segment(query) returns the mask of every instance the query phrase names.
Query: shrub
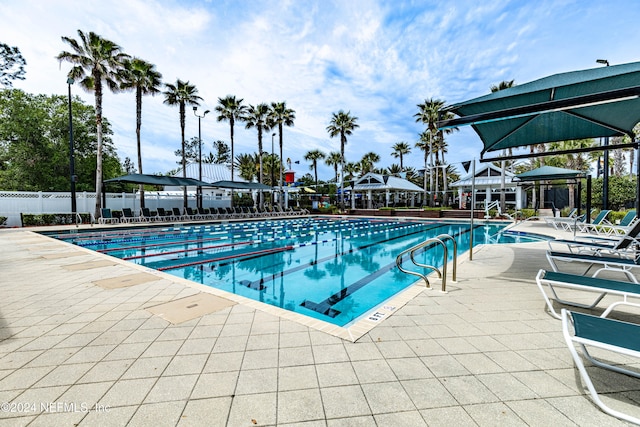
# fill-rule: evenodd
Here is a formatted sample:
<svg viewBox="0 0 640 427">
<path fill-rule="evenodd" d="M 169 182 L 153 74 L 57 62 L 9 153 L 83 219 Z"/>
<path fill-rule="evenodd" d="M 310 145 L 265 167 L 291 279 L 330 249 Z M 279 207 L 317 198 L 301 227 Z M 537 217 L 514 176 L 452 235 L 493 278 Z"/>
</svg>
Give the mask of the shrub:
<svg viewBox="0 0 640 427">
<path fill-rule="evenodd" d="M 5 226 L 8 218 L 3 216 L 0 216 L 0 227 L 3 226 Z"/>
</svg>

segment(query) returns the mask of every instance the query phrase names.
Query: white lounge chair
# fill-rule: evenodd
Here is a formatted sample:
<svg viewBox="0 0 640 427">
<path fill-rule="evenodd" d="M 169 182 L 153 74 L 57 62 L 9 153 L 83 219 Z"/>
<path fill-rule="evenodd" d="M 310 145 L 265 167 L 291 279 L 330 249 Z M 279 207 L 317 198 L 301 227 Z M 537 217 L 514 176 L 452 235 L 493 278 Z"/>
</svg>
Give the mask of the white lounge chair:
<svg viewBox="0 0 640 427">
<path fill-rule="evenodd" d="M 588 352 L 587 347 L 591 347 L 635 358 L 640 358 L 640 325 L 581 313 L 572 312 L 562 309 L 561 314 L 563 335 L 576 366 L 595 403 L 605 412 L 613 416 L 635 424 L 640 424 L 640 419 L 631 415 L 612 408 L 602 401 L 583 362 L 582 358 L 578 353 L 576 346 L 580 348 L 583 356 L 595 366 L 634 377 L 640 379 L 640 373 L 624 368 L 619 365 L 612 365 L 594 357 Z"/>
</svg>

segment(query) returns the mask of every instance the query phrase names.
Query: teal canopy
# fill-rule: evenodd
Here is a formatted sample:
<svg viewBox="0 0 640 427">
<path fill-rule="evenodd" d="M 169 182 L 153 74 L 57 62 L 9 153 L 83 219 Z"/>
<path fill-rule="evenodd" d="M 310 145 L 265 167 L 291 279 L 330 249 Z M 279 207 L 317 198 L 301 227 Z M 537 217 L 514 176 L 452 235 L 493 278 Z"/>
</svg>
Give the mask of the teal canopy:
<svg viewBox="0 0 640 427">
<path fill-rule="evenodd" d="M 213 187 L 213 185 L 205 182 L 190 178 L 185 178 L 166 176 L 139 174 L 130 174 L 103 181 L 106 183 L 115 182 L 154 185 L 171 186 L 186 186 L 209 187 Z"/>
<path fill-rule="evenodd" d="M 568 179 L 576 179 L 586 177 L 586 172 L 550 166 L 544 166 L 539 168 L 516 175 L 516 179 L 520 181 L 538 181 L 545 180 Z"/>
<path fill-rule="evenodd" d="M 217 188 L 236 189 L 241 190 L 239 189 L 252 190 L 272 190 L 272 188 L 264 184 L 258 183 L 243 182 L 231 181 L 221 180 L 223 181 L 218 181 L 211 184 L 210 185 Z"/>
<path fill-rule="evenodd" d="M 459 118 L 438 121 L 437 126 L 441 130 L 470 124 L 480 137 L 484 145 L 483 153 L 517 147 L 565 140 L 629 135 L 634 140 L 633 128 L 640 120 L 640 62 L 631 63 L 557 74 L 446 107 L 442 111 L 455 113 Z"/>
</svg>

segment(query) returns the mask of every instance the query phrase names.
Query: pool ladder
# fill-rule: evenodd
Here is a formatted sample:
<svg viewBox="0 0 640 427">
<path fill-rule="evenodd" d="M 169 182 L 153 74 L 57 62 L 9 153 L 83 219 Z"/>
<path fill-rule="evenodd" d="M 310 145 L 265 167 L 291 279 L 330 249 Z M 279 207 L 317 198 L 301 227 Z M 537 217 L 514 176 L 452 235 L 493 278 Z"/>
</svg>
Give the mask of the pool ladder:
<svg viewBox="0 0 640 427">
<path fill-rule="evenodd" d="M 438 277 L 442 279 L 442 286 L 441 291 L 446 294 L 446 279 L 448 255 L 448 248 L 444 241 L 445 240 L 451 240 L 453 245 L 453 252 L 452 281 L 456 283 L 457 255 L 457 244 L 454 238 L 447 234 L 440 234 L 401 252 L 396 259 L 396 264 L 399 270 L 407 274 L 413 275 L 422 278 L 425 282 L 427 288 L 431 288 L 430 283 L 426 276 L 421 273 L 405 269 L 402 265 L 402 257 L 408 253 L 412 262 L 415 266 L 437 271 Z M 415 259 L 414 255 L 416 251 L 434 243 L 443 246 L 443 266 L 441 272 L 438 268 L 434 266 L 418 263 Z"/>
</svg>

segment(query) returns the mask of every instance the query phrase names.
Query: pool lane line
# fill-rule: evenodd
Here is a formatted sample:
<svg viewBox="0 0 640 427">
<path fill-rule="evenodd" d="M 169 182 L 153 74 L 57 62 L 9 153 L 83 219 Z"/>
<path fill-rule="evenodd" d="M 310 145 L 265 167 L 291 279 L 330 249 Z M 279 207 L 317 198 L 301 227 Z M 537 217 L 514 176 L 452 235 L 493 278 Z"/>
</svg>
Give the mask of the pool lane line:
<svg viewBox="0 0 640 427">
<path fill-rule="evenodd" d="M 151 244 L 147 245 L 131 246 L 115 248 L 104 249 L 96 250 L 97 252 L 104 253 L 136 249 L 143 249 L 159 247 L 164 246 L 177 246 L 186 244 L 201 243 L 209 241 L 215 241 L 226 240 L 226 238 L 219 237 L 221 238 L 211 238 L 192 240 L 188 240 L 177 242 L 168 242 Z"/>
<path fill-rule="evenodd" d="M 217 262 L 230 259 L 234 259 L 246 257 L 260 255 L 262 256 L 294 249 L 290 246 L 286 246 L 279 248 L 266 249 L 258 251 L 254 251 L 240 254 L 236 254 L 223 257 L 197 261 L 169 266 L 156 268 L 159 271 L 163 271 L 193 266 L 213 262 Z"/>
<path fill-rule="evenodd" d="M 187 249 L 179 250 L 164 252 L 160 252 L 151 254 L 139 255 L 121 258 L 121 259 L 126 260 L 140 259 L 159 256 L 170 255 L 182 253 L 197 252 L 212 249 L 231 247 L 237 246 L 250 245 L 254 243 L 253 241 L 246 241 L 240 242 L 229 243 L 218 245 L 208 246 L 200 248 Z M 170 259 L 169 261 L 174 259 Z"/>
</svg>

